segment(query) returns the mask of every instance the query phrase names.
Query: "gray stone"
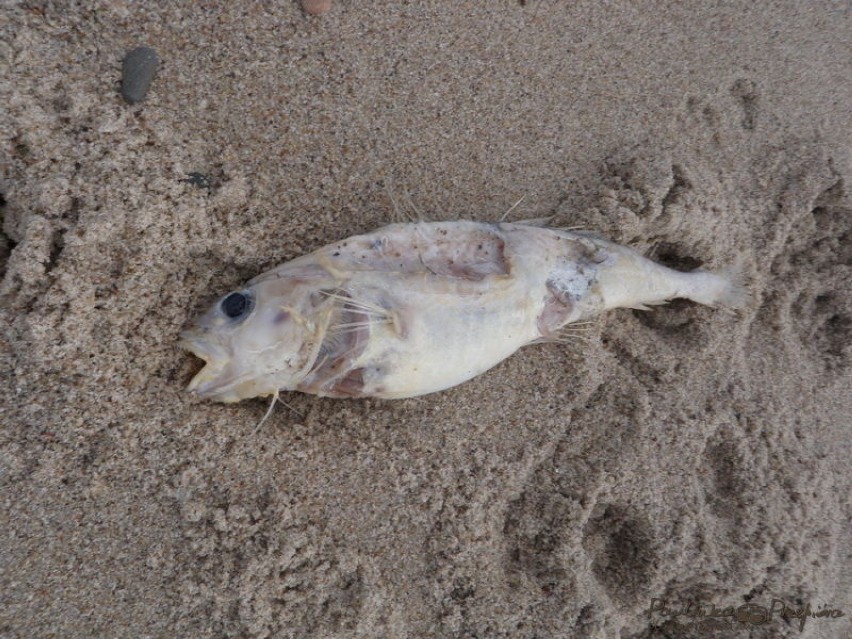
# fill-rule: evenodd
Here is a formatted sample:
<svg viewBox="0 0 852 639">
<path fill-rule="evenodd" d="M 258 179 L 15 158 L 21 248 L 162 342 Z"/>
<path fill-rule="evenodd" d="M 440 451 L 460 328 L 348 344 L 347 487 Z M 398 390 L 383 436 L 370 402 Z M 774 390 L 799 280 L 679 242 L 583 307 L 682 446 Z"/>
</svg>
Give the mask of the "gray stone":
<svg viewBox="0 0 852 639">
<path fill-rule="evenodd" d="M 124 59 L 122 69 L 122 76 L 121 93 L 126 102 L 133 104 L 142 101 L 148 91 L 159 64 L 159 58 L 156 52 L 151 48 L 142 46 L 134 49 L 128 53 Z"/>
</svg>

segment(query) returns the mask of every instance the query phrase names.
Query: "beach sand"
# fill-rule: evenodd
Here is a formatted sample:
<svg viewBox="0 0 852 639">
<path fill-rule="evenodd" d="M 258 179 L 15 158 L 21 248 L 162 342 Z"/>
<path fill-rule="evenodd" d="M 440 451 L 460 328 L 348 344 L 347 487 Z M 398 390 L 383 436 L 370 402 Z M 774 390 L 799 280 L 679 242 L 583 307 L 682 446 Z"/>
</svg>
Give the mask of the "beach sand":
<svg viewBox="0 0 852 639">
<path fill-rule="evenodd" d="M 848 2 L 605 3 L 526 0 L 467 2 L 335 2 L 328 14 L 309 18 L 294 1 L 146 3 L 106 1 L 4 3 L 0 13 L 0 268 L 2 272 L 0 420 L 0 637 L 440 638 L 843 637 L 852 635 L 852 151 L 852 11 Z M 184 391 L 200 362 L 176 347 L 179 330 L 207 304 L 259 272 L 335 240 L 388 223 L 400 215 L 494 221 L 523 197 L 508 219 L 553 216 L 554 224 L 594 230 L 681 268 L 743 266 L 752 300 L 738 315 L 679 301 L 647 312 L 620 310 L 603 315 L 576 343 L 530 346 L 471 383 L 408 401 L 334 400 L 292 393 L 257 433 L 266 400 L 217 406 Z M 131 107 L 119 96 L 122 57 L 140 44 L 155 48 L 162 62 L 146 99 Z M 783 620 L 772 600 L 846 616 Z M 760 608 L 775 608 L 767 624 L 757 625 Z"/>
</svg>

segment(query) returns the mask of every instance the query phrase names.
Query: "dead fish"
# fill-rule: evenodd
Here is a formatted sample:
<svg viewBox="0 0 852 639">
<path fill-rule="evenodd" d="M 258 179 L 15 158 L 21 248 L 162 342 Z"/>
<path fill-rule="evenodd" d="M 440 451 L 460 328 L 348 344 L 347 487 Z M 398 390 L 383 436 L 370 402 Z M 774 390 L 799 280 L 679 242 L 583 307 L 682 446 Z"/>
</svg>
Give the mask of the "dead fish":
<svg viewBox="0 0 852 639">
<path fill-rule="evenodd" d="M 634 250 L 592 234 L 549 228 L 529 223 L 487 223 L 456 221 L 394 224 L 329 245 L 270 270 L 222 298 L 181 335 L 184 347 L 207 362 L 188 387 L 198 396 L 225 403 L 292 390 L 328 397 L 406 398 L 448 389 L 483 373 L 529 343 L 557 340 L 562 328 L 618 307 L 642 309 L 678 297 L 709 306 L 742 307 L 747 296 L 735 272 L 719 274 L 701 270 L 680 272 L 651 261 Z"/>
</svg>

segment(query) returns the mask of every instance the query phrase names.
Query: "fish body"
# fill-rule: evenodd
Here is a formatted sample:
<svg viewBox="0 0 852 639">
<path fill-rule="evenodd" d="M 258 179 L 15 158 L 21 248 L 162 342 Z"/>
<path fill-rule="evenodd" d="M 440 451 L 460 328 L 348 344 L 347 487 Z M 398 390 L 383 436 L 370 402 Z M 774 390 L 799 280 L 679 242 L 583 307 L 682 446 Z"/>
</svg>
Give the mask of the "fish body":
<svg viewBox="0 0 852 639">
<path fill-rule="evenodd" d="M 326 246 L 256 277 L 243 288 L 224 297 L 182 334 L 184 346 L 207 362 L 188 387 L 201 396 L 226 403 L 291 390 L 332 397 L 405 398 L 447 389 L 487 371 L 526 344 L 554 339 L 564 326 L 618 307 L 641 308 L 681 296 L 706 305 L 740 306 L 745 293 L 735 280 L 705 271 L 679 272 L 649 260 L 633 250 L 590 234 L 553 229 L 524 223 L 487 223 L 459 221 L 394 224 Z"/>
</svg>

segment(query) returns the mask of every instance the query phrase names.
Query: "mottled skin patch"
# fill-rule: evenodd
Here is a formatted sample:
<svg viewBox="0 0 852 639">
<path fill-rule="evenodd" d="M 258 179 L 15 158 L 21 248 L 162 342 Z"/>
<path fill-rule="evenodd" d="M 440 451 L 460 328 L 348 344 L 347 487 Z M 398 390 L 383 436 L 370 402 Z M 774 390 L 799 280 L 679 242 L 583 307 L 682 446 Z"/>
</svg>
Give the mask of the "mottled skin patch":
<svg viewBox="0 0 852 639">
<path fill-rule="evenodd" d="M 564 326 L 576 311 L 573 301 L 564 291 L 547 283 L 548 295 L 545 296 L 543 308 L 537 319 L 537 325 L 541 338 L 546 339 L 555 338 L 560 328 Z"/>
<path fill-rule="evenodd" d="M 388 227 L 379 236 L 358 238 L 328 247 L 324 251 L 330 254 L 330 264 L 333 269 L 373 270 L 406 274 L 427 273 L 435 276 L 480 281 L 491 275 L 509 275 L 509 266 L 504 254 L 505 242 L 496 231 L 487 227 L 474 230 L 461 236 L 450 232 L 452 224 L 446 227 L 421 225 L 413 237 L 404 229 Z"/>
<path fill-rule="evenodd" d="M 560 249 L 563 255 L 544 284 L 547 292 L 544 298 L 543 308 L 537 319 L 537 325 L 543 340 L 555 338 L 559 330 L 579 315 L 582 311 L 579 307 L 580 301 L 586 296 L 595 284 L 598 266 L 606 259 L 607 255 L 589 242 L 573 242 L 566 246 L 562 240 Z"/>
</svg>

